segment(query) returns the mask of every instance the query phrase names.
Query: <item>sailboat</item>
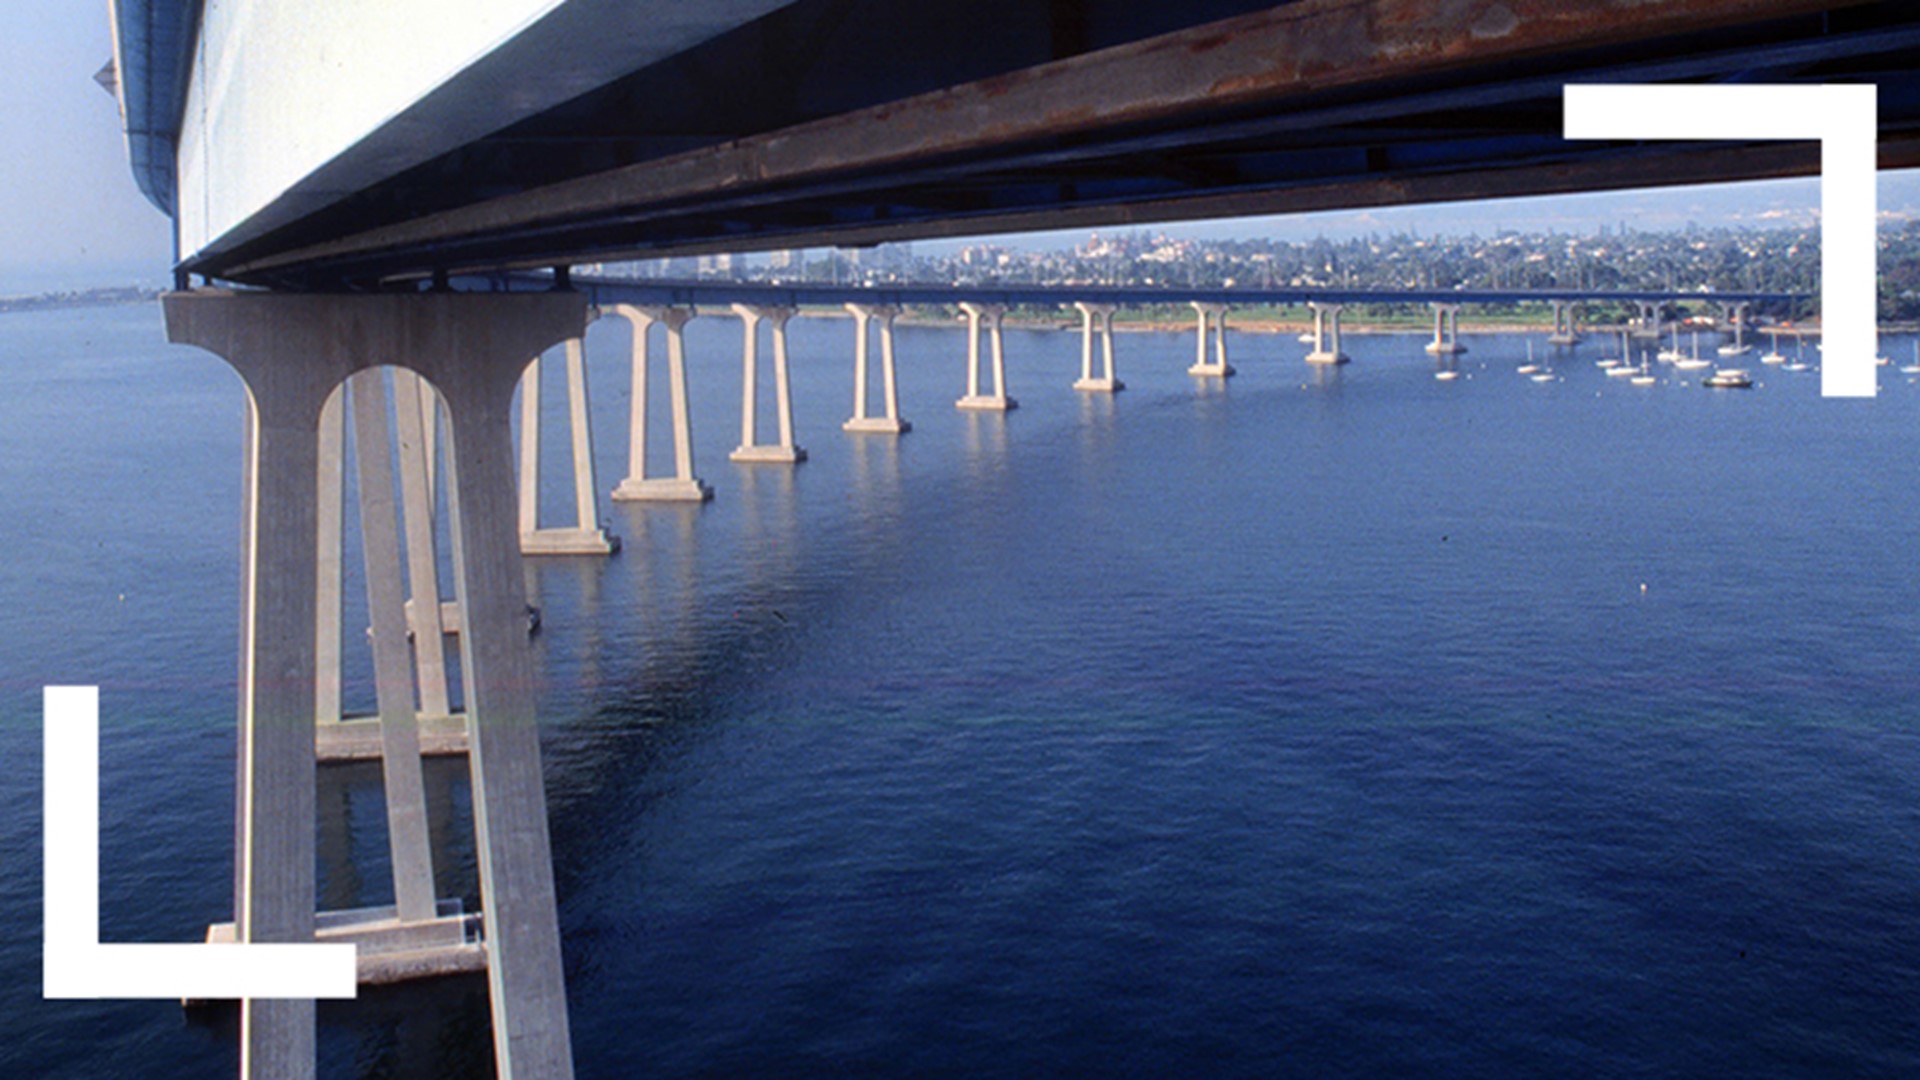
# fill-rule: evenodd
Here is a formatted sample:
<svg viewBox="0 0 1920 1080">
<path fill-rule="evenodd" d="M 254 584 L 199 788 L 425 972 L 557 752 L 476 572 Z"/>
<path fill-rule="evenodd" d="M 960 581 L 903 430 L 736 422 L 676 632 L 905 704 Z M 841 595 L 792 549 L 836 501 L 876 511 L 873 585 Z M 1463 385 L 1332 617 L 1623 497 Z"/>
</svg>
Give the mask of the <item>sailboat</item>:
<svg viewBox="0 0 1920 1080">
<path fill-rule="evenodd" d="M 1914 341 L 1914 360 L 1912 364 L 1903 366 L 1900 369 L 1901 373 L 1911 375 L 1920 375 L 1920 340 Z"/>
<path fill-rule="evenodd" d="M 1734 341 L 1723 344 L 1717 349 L 1718 356 L 1731 357 L 1743 355 L 1751 351 L 1751 347 L 1743 342 L 1743 334 L 1745 323 L 1744 319 L 1734 320 Z"/>
<path fill-rule="evenodd" d="M 1550 366 L 1545 365 L 1537 366 L 1531 363 L 1532 357 L 1532 341 L 1528 340 L 1529 364 L 1519 369 L 1524 372 L 1530 372 L 1529 378 L 1538 383 L 1553 381 L 1556 377 Z"/>
<path fill-rule="evenodd" d="M 1786 363 L 1786 357 L 1778 351 L 1778 330 L 1769 331 L 1771 339 L 1770 351 L 1761 357 L 1761 363 L 1769 365 L 1778 365 Z"/>
<path fill-rule="evenodd" d="M 1692 351 L 1690 356 L 1679 357 L 1674 360 L 1674 368 L 1682 370 L 1697 370 L 1711 366 L 1713 362 L 1700 358 L 1698 350 L 1698 334 L 1696 330 L 1692 336 Z"/>
<path fill-rule="evenodd" d="M 1680 351 L 1678 343 L 1678 328 L 1676 323 L 1672 330 L 1672 339 L 1671 346 L 1658 352 L 1654 358 L 1663 363 L 1673 362 L 1684 358 L 1684 354 Z"/>
<path fill-rule="evenodd" d="M 1627 332 L 1622 330 L 1621 340 L 1622 350 L 1622 359 L 1603 361 L 1607 377 L 1631 377 L 1639 371 L 1631 362 L 1630 358 L 1631 352 Z"/>
<path fill-rule="evenodd" d="M 1626 343 L 1626 332 L 1622 331 L 1621 338 L 1622 348 L 1620 357 L 1605 357 L 1595 361 L 1596 366 L 1602 369 L 1610 370 L 1628 362 L 1624 359 L 1628 354 Z"/>
<path fill-rule="evenodd" d="M 1638 374 L 1631 377 L 1631 384 L 1637 386 L 1651 386 L 1657 382 L 1657 378 L 1650 373 L 1646 352 L 1643 348 Z"/>
<path fill-rule="evenodd" d="M 1524 375 L 1534 375 L 1542 369 L 1534 361 L 1532 342 L 1530 338 L 1526 341 L 1527 349 L 1527 363 L 1517 368 L 1517 372 Z"/>
<path fill-rule="evenodd" d="M 1809 366 L 1804 359 L 1804 337 L 1798 337 L 1796 359 L 1792 362 L 1784 365 L 1783 370 L 1794 372 L 1803 372 L 1809 370 Z"/>
</svg>

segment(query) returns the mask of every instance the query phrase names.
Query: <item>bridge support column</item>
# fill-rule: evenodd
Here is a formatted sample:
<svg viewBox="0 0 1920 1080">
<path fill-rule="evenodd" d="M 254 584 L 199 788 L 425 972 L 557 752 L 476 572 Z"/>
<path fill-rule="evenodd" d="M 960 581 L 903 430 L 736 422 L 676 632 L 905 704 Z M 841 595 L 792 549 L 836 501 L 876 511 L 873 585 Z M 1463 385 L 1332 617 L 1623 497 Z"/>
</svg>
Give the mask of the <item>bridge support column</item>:
<svg viewBox="0 0 1920 1080">
<path fill-rule="evenodd" d="M 1576 330 L 1572 303 L 1568 301 L 1555 300 L 1551 302 L 1554 315 L 1553 330 L 1548 339 L 1549 344 L 1567 346 L 1575 344 L 1581 339 Z"/>
<path fill-rule="evenodd" d="M 900 310 L 892 305 L 870 305 L 850 302 L 843 306 L 854 317 L 856 330 L 854 416 L 843 424 L 843 430 L 859 433 L 901 434 L 911 430 L 911 424 L 900 418 L 897 393 L 894 340 L 894 322 Z M 884 417 L 869 416 L 868 401 L 869 320 L 880 321 Z"/>
<path fill-rule="evenodd" d="M 1112 324 L 1115 305 L 1098 303 L 1076 302 L 1075 306 L 1083 316 L 1082 353 L 1081 377 L 1072 385 L 1074 389 L 1085 392 L 1115 392 L 1125 389 L 1125 384 L 1116 378 Z M 1103 376 L 1095 377 L 1093 373 L 1093 356 L 1096 318 L 1098 320 L 1103 362 Z"/>
<path fill-rule="evenodd" d="M 1314 343 L 1312 351 L 1305 358 L 1309 363 L 1324 364 L 1344 364 L 1350 360 L 1341 349 L 1340 315 L 1343 305 L 1311 301 L 1307 304 L 1314 317 Z"/>
<path fill-rule="evenodd" d="M 1457 342 L 1458 330 L 1457 324 L 1460 305 L 1456 304 L 1435 303 L 1431 304 L 1434 313 L 1434 339 L 1425 349 L 1432 355 L 1454 355 L 1466 352 L 1466 348 Z"/>
<path fill-rule="evenodd" d="M 435 719 L 452 716 L 446 671 L 445 636 L 449 629 L 449 611 L 441 598 L 434 517 L 434 471 L 437 448 L 437 393 L 414 372 L 396 369 L 393 378 L 409 587 L 411 594 L 407 604 L 414 645 L 414 666 L 417 673 L 421 716 Z"/>
<path fill-rule="evenodd" d="M 321 740 L 343 720 L 341 692 L 343 571 L 342 536 L 344 517 L 344 392 L 330 395 L 323 406 L 320 421 L 319 443 L 316 572 L 316 663 L 315 710 L 318 727 L 316 737 Z"/>
<path fill-rule="evenodd" d="M 436 915 L 432 857 L 429 846 L 417 716 L 400 561 L 399 520 L 383 372 L 365 369 L 347 378 L 353 415 L 361 530 L 382 753 L 383 777 L 396 916 L 401 924 L 430 922 Z"/>
<path fill-rule="evenodd" d="M 176 292 L 163 300 L 169 339 L 218 353 L 239 372 L 248 390 L 239 727 L 241 782 L 236 828 L 236 939 L 245 942 L 301 942 L 315 939 L 314 740 L 321 416 L 329 393 L 354 372 L 385 363 L 401 364 L 428 376 L 447 398 L 452 450 L 448 482 L 455 530 L 454 561 L 466 623 L 460 640 L 467 693 L 473 800 L 496 1059 L 501 1076 L 570 1077 L 572 1067 L 543 784 L 531 696 L 533 666 L 524 631 L 525 604 L 513 498 L 511 400 L 526 357 L 582 331 L 585 305 L 575 293 L 333 296 Z M 311 1077 L 314 1073 L 314 1006 L 311 1000 L 246 1000 L 240 1008 L 243 1072 L 250 1078 Z"/>
<path fill-rule="evenodd" d="M 733 312 L 741 318 L 744 327 L 742 424 L 740 445 L 728 456 L 730 460 L 743 463 L 796 464 L 806 460 L 806 451 L 795 444 L 788 367 L 786 323 L 795 314 L 792 308 L 759 306 L 737 303 L 732 305 Z M 770 445 L 758 442 L 757 418 L 758 323 L 764 319 L 772 325 L 776 408 L 779 443 Z"/>
<path fill-rule="evenodd" d="M 1751 348 L 1744 343 L 1744 330 L 1747 320 L 1747 314 L 1750 304 L 1746 302 L 1735 302 L 1724 306 L 1726 321 L 1733 327 L 1734 341 L 1729 345 L 1723 345 L 1719 350 L 1719 354 L 1727 356 L 1736 356 L 1746 354 Z"/>
<path fill-rule="evenodd" d="M 1017 407 L 1017 401 L 1006 394 L 1006 388 L 1002 326 L 1006 309 L 1003 305 L 963 302 L 959 305 L 968 318 L 968 393 L 956 402 L 956 407 L 969 410 L 1007 411 Z M 994 392 L 988 396 L 980 393 L 980 331 L 983 317 L 987 322 L 990 341 Z"/>
<path fill-rule="evenodd" d="M 694 475 L 689 399 L 685 366 L 684 325 L 695 316 L 691 308 L 662 308 L 615 304 L 603 309 L 628 320 L 632 327 L 629 474 L 611 493 L 615 501 L 703 502 L 712 498 L 713 489 Z M 649 394 L 648 333 L 656 321 L 665 328 L 668 348 L 669 390 L 676 472 L 670 477 L 649 477 L 647 463 Z"/>
<path fill-rule="evenodd" d="M 1641 301 L 1637 302 L 1640 313 L 1640 324 L 1632 336 L 1658 341 L 1662 331 L 1660 305 L 1652 302 Z"/>
<path fill-rule="evenodd" d="M 1197 313 L 1196 361 L 1188 370 L 1189 375 L 1227 378 L 1235 374 L 1235 370 L 1228 362 L 1225 336 L 1227 305 L 1192 301 L 1191 305 Z M 1211 323 L 1214 345 L 1214 362 L 1207 363 L 1207 341 Z"/>
<path fill-rule="evenodd" d="M 599 526 L 592 456 L 591 435 L 583 341 L 577 338 L 566 341 L 565 346 L 576 520 L 572 527 L 543 528 L 538 525 L 540 486 L 540 357 L 534 357 L 520 383 L 522 392 L 519 517 L 524 555 L 609 555 L 619 549 L 619 539 Z"/>
</svg>

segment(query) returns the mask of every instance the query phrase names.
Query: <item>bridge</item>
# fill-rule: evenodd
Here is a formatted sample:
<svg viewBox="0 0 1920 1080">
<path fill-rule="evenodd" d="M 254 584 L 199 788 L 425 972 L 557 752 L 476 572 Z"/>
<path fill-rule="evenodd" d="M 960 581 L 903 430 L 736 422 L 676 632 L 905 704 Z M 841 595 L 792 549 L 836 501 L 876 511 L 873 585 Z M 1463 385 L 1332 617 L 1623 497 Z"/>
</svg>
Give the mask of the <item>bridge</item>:
<svg viewBox="0 0 1920 1080">
<path fill-rule="evenodd" d="M 699 296 L 567 278 L 573 263 L 834 244 L 1814 174 L 1819 148 L 1796 141 L 1569 141 L 1561 137 L 1565 83 L 1875 83 L 1881 166 L 1920 164 L 1920 8 L 1859 0 L 1210 0 L 1172 5 L 1103 0 L 706 0 L 426 0 L 290 5 L 260 1 L 114 0 L 117 83 L 135 181 L 175 223 L 177 290 L 164 299 L 169 339 L 217 352 L 239 372 L 248 390 L 235 890 L 231 925 L 211 932 L 242 942 L 356 941 L 366 977 L 479 966 L 488 975 L 497 1070 L 505 1077 L 569 1077 L 572 1057 L 525 628 L 521 557 L 540 546 L 514 475 L 513 415 L 530 357 L 582 336 L 590 307 L 666 329 L 674 401 L 685 399 L 681 328 Z M 368 731 L 385 771 L 396 903 L 373 912 L 315 912 L 313 831 L 316 725 L 343 724 L 327 673 L 338 665 L 342 440 L 351 426 L 356 458 L 380 714 Z M 756 372 L 759 323 L 773 326 L 775 383 L 784 382 L 784 313 L 800 302 L 854 305 L 859 401 L 852 430 L 897 436 L 887 314 L 915 292 L 829 298 L 799 289 L 724 299 L 746 325 L 745 371 Z M 420 799 L 419 754 L 442 738 L 460 743 L 472 769 L 482 911 L 458 913 L 434 895 Z M 312 1001 L 250 999 L 240 1003 L 243 1074 L 303 1078 L 315 1071 Z M 1083 390 L 1112 392 L 1111 309 L 1141 298 L 1090 289 L 1068 298 L 1084 316 Z M 980 327 L 994 339 L 1003 304 L 1048 302 L 1014 293 L 957 298 L 973 329 L 966 408 L 1011 408 L 1003 377 L 981 387 Z M 1225 307 L 1261 294 L 1173 296 L 1195 306 L 1202 343 L 1196 377 L 1226 378 Z M 887 407 L 865 410 L 869 322 L 880 321 Z M 1338 306 L 1360 295 L 1301 297 L 1326 316 L 1314 354 L 1337 363 Z M 471 274 L 549 270 L 541 288 L 455 289 Z M 746 460 L 797 461 L 791 430 L 763 445 L 743 411 Z M 627 493 L 702 497 L 692 475 L 653 478 L 639 468 Z M 446 640 L 456 639 L 464 702 L 445 699 Z M 450 539 L 454 595 L 443 601 L 431 566 Z M 1096 321 L 1110 362 L 1091 374 Z M 446 521 L 434 520 L 435 484 L 449 494 Z"/>
</svg>

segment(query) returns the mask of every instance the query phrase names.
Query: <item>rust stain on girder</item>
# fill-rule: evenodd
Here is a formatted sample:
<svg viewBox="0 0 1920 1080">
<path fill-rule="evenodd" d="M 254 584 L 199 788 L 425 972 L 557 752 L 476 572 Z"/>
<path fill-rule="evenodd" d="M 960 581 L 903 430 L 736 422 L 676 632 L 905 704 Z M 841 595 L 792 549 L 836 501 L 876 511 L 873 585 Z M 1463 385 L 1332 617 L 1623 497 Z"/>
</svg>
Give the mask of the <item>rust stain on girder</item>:
<svg viewBox="0 0 1920 1080">
<path fill-rule="evenodd" d="M 919 220 L 908 225 L 856 224 L 806 231 L 808 243 L 862 246 L 895 240 L 940 238 L 1043 229 L 1084 228 L 1279 213 L 1576 192 L 1607 188 L 1812 175 L 1818 171 L 1818 151 L 1809 144 L 1765 143 L 1744 147 L 1660 151 L 1652 157 L 1606 161 L 1539 163 L 1472 174 L 1448 173 L 1312 184 L 1260 192 L 1200 193 L 1128 203 L 1110 203 L 1041 210 L 1027 209 L 961 219 Z M 794 246 L 794 233 L 768 233 L 744 240 L 732 238 L 689 241 L 665 247 L 610 248 L 597 251 L 595 257 L 608 260 L 782 249 Z M 1920 144 L 1908 137 L 1882 138 L 1879 157 L 1881 169 L 1920 167 Z M 551 260 L 527 259 L 497 264 L 512 270 L 550 266 Z"/>
</svg>

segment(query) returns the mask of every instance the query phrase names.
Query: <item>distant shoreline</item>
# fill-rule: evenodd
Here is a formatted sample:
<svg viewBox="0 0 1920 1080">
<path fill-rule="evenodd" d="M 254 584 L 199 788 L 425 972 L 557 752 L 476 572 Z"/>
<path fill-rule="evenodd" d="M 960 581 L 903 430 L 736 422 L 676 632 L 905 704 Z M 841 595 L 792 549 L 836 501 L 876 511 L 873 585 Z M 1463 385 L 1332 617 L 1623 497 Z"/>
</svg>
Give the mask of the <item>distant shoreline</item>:
<svg viewBox="0 0 1920 1080">
<path fill-rule="evenodd" d="M 1228 325 L 1233 331 L 1259 335 L 1311 333 L 1311 321 L 1280 319 L 1233 319 L 1229 312 Z M 1551 332 L 1550 322 L 1462 321 L 1458 324 L 1458 334 L 1523 334 Z M 1431 324 L 1342 321 L 1341 335 L 1415 334 L 1431 336 Z M 1115 321 L 1113 328 L 1116 333 L 1143 332 L 1194 332 L 1196 320 L 1161 320 Z M 1007 317 L 1004 325 L 1021 329 L 1052 329 L 1077 332 L 1081 325 L 1078 319 L 1017 317 Z M 1760 338 L 1776 333 L 1783 337 L 1820 337 L 1818 325 L 1785 328 L 1755 327 L 1748 329 L 1747 337 Z M 959 325 L 963 320 L 904 314 L 896 321 L 901 325 L 945 327 Z M 1626 328 L 1616 325 L 1581 325 L 1577 331 L 1584 337 L 1617 334 Z M 1920 329 L 1920 324 L 1886 322 L 1878 325 L 1882 332 L 1913 332 Z M 815 314 L 821 317 L 842 317 L 836 312 L 822 311 Z M 1704 327 L 1700 332 L 1728 332 Z M 1683 324 L 1682 333 L 1693 332 Z"/>
<path fill-rule="evenodd" d="M 148 302 L 159 299 L 165 290 L 142 286 L 121 286 L 0 298 L 0 314 Z M 1229 312 L 1228 324 L 1234 332 L 1262 335 L 1309 333 L 1313 327 L 1309 320 L 1260 318 L 1234 319 Z M 1431 323 L 1423 321 L 1342 321 L 1342 335 L 1431 334 Z M 1525 334 L 1551 331 L 1551 324 L 1543 319 L 1538 321 L 1460 321 L 1458 331 L 1461 335 Z M 1132 319 L 1116 318 L 1113 328 L 1118 333 L 1187 332 L 1195 330 L 1194 319 Z M 1024 330 L 1043 329 L 1078 331 L 1081 325 L 1078 319 L 1065 314 L 1051 317 L 1009 316 L 1004 325 Z M 1779 328 L 1763 326 L 1750 328 L 1749 336 L 1757 339 L 1776 333 L 1781 336 L 1820 337 L 1820 327 L 1816 325 Z M 961 317 L 943 318 L 910 312 L 900 314 L 898 325 L 944 327 L 956 326 L 964 321 Z M 1877 324 L 1880 332 L 1908 333 L 1920 332 L 1920 321 L 1888 321 Z M 845 312 L 831 308 L 803 308 L 796 314 L 810 318 L 849 318 Z M 1624 328 L 1618 325 L 1583 325 L 1578 328 L 1583 337 L 1618 334 Z M 1716 328 L 1702 327 L 1703 332 L 1726 332 Z M 1692 331 L 1682 323 L 1683 332 Z"/>
<path fill-rule="evenodd" d="M 0 314 L 8 313 L 136 303 L 157 300 L 162 290 L 139 286 L 119 286 L 55 292 L 24 296 L 0 297 Z"/>
</svg>

